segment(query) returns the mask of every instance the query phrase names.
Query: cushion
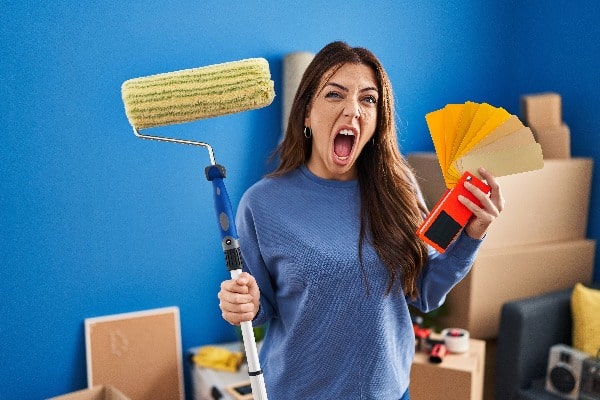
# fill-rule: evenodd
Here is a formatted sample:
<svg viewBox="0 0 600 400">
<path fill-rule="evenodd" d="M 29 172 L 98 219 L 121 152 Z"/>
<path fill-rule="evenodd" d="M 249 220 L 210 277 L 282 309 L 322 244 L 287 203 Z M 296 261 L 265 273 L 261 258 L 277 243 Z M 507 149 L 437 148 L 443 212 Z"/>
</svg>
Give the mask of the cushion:
<svg viewBox="0 0 600 400">
<path fill-rule="evenodd" d="M 600 349 L 600 290 L 593 289 L 585 286 L 578 282 L 574 287 L 571 297 L 571 304 L 573 323 L 573 347 L 586 353 L 592 356 L 597 356 Z"/>
</svg>

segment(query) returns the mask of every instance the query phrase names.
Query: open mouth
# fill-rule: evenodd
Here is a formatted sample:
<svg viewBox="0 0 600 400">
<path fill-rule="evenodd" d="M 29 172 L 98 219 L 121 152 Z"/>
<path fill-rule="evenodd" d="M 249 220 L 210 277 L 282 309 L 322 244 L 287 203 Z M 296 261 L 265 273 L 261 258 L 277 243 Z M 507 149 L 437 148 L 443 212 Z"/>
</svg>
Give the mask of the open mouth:
<svg viewBox="0 0 600 400">
<path fill-rule="evenodd" d="M 341 160 L 345 160 L 349 157 L 352 152 L 355 141 L 355 135 L 353 131 L 348 129 L 343 129 L 337 134 L 334 140 L 334 152 L 337 157 Z"/>
</svg>

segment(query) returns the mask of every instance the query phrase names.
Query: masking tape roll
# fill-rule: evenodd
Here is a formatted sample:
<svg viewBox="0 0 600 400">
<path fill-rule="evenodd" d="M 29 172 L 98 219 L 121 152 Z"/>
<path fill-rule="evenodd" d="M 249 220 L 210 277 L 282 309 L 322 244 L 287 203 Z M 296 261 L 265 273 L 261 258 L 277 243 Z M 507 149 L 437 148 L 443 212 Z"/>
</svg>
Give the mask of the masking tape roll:
<svg viewBox="0 0 600 400">
<path fill-rule="evenodd" d="M 449 351 L 453 353 L 463 353 L 469 351 L 469 338 L 470 336 L 468 331 L 463 329 L 457 328 L 449 328 L 443 330 L 441 334 L 444 340 L 446 346 Z"/>
</svg>

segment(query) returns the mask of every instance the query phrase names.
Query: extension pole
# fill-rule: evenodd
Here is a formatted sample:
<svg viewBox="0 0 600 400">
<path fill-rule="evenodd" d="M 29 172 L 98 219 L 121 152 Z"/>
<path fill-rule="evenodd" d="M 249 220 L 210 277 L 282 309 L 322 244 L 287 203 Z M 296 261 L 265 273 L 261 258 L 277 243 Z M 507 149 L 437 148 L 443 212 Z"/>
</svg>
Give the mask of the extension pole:
<svg viewBox="0 0 600 400">
<path fill-rule="evenodd" d="M 225 177 L 225 168 L 217 163 L 206 167 L 206 179 L 212 182 L 214 191 L 214 201 L 218 224 L 220 229 L 222 240 L 222 245 L 225 257 L 227 267 L 230 272 L 232 279 L 237 279 L 240 275 L 242 271 L 243 263 L 230 201 L 223 180 Z M 254 400 L 267 400 L 266 387 L 265 388 L 264 377 L 260 365 L 253 329 L 252 321 L 246 321 L 241 323 L 241 327 L 243 340 L 249 372 L 249 376 Z"/>
</svg>

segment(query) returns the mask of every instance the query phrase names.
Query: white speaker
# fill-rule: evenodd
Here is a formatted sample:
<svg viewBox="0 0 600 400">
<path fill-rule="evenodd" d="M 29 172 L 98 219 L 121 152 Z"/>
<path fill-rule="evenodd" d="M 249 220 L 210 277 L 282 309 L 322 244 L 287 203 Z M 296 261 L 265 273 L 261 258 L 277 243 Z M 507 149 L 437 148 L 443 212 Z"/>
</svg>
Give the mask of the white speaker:
<svg viewBox="0 0 600 400">
<path fill-rule="evenodd" d="M 565 399 L 577 400 L 579 395 L 582 375 L 583 363 L 589 356 L 585 353 L 566 345 L 559 344 L 550 347 L 545 386 L 546 390 Z"/>
</svg>

